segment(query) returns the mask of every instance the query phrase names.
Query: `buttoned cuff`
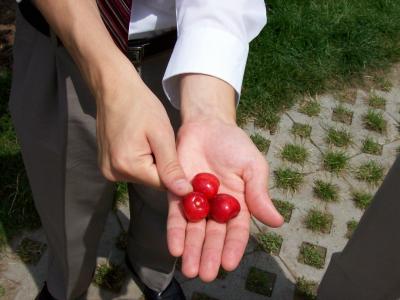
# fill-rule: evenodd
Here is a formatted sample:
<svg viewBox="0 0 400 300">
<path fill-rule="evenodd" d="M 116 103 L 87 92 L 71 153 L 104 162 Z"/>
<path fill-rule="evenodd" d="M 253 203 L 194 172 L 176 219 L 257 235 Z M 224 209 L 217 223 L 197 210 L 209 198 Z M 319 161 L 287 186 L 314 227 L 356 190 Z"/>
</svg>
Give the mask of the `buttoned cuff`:
<svg viewBox="0 0 400 300">
<path fill-rule="evenodd" d="M 175 46 L 163 78 L 163 85 L 164 91 L 174 107 L 180 109 L 179 76 L 186 73 L 198 73 L 213 76 L 225 81 L 235 89 L 237 104 L 239 99 L 249 47 L 247 41 L 240 40 L 230 32 L 208 27 L 197 27 L 187 28 L 181 32 Z"/>
</svg>

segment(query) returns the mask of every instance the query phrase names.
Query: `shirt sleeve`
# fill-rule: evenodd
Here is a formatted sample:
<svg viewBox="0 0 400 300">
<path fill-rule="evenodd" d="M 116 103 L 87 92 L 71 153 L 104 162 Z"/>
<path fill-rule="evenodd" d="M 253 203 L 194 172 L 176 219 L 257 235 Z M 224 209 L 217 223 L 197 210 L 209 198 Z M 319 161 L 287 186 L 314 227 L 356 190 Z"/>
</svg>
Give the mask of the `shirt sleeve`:
<svg viewBox="0 0 400 300">
<path fill-rule="evenodd" d="M 223 80 L 230 84 L 236 90 L 237 101 L 239 100 L 241 88 L 249 47 L 249 42 L 257 36 L 266 23 L 266 8 L 263 0 L 176 0 L 176 10 L 178 38 L 163 78 L 163 88 L 168 98 L 176 108 L 180 108 L 179 89 L 179 75 L 187 73 L 198 73 L 210 75 Z"/>
</svg>

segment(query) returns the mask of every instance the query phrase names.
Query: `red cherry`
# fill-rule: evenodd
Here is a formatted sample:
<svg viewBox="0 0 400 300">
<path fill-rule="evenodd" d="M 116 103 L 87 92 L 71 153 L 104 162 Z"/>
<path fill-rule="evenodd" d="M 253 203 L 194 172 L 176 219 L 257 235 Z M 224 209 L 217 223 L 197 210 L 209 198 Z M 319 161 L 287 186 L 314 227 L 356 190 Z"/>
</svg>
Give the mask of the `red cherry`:
<svg viewBox="0 0 400 300">
<path fill-rule="evenodd" d="M 230 195 L 226 194 L 217 194 L 214 198 L 210 199 L 210 214 L 213 219 L 218 222 L 222 223 L 226 223 L 231 219 L 237 216 L 240 210 L 240 205 L 237 199 Z"/>
<path fill-rule="evenodd" d="M 199 192 L 202 193 L 209 199 L 213 197 L 217 194 L 220 184 L 219 180 L 218 179 L 215 175 L 208 173 L 199 173 L 193 178 L 192 183 L 193 189 L 195 192 Z"/>
<path fill-rule="evenodd" d="M 207 198 L 201 193 L 196 192 L 192 192 L 188 194 L 183 198 L 183 209 L 186 217 L 188 221 L 195 222 L 199 221 L 202 219 L 206 218 L 209 212 L 210 207 Z"/>
</svg>

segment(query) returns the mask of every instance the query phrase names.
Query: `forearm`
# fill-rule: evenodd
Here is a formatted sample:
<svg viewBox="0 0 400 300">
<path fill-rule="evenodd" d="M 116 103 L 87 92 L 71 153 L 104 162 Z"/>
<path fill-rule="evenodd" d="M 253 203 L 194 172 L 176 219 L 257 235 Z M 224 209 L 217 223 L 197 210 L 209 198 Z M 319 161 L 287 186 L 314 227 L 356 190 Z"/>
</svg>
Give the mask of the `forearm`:
<svg viewBox="0 0 400 300">
<path fill-rule="evenodd" d="M 110 83 L 115 82 L 116 78 L 139 77 L 134 68 L 114 43 L 103 23 L 95 0 L 78 1 L 58 0 L 34 0 L 34 3 L 41 12 L 57 35 L 62 41 L 64 46 L 71 55 L 78 66 L 81 72 L 95 96 L 99 100 L 99 93 L 105 93 L 107 89 L 111 89 L 115 85 Z"/>
<path fill-rule="evenodd" d="M 215 77 L 202 74 L 183 74 L 180 79 L 181 114 L 183 123 L 198 120 L 217 119 L 226 123 L 235 124 L 236 114 L 235 91 L 231 85 L 224 81 Z"/>
</svg>

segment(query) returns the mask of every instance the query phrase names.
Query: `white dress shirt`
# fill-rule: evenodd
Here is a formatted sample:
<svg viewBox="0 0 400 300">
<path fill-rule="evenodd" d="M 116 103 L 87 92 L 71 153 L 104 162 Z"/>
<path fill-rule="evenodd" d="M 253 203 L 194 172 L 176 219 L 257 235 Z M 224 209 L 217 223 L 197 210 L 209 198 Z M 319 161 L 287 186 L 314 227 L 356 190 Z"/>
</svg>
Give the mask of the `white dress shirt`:
<svg viewBox="0 0 400 300">
<path fill-rule="evenodd" d="M 171 57 L 162 82 L 165 93 L 175 107 L 179 108 L 180 104 L 179 93 L 179 75 L 187 73 L 198 73 L 210 75 L 222 79 L 228 83 L 236 90 L 237 100 L 239 100 L 242 82 L 249 49 L 249 42 L 257 36 L 266 23 L 266 10 L 264 0 L 134 0 L 129 31 L 129 39 L 146 37 L 176 27 L 178 32 L 178 38 Z"/>
</svg>

